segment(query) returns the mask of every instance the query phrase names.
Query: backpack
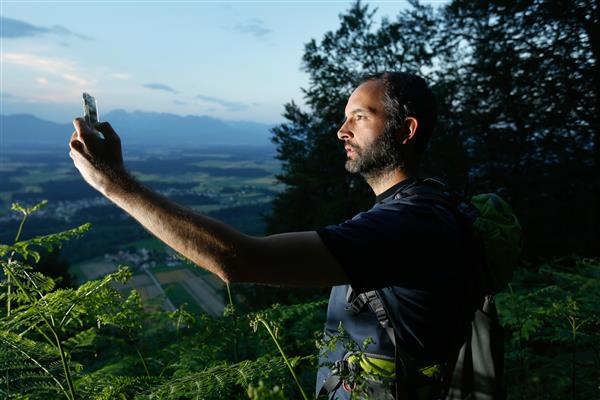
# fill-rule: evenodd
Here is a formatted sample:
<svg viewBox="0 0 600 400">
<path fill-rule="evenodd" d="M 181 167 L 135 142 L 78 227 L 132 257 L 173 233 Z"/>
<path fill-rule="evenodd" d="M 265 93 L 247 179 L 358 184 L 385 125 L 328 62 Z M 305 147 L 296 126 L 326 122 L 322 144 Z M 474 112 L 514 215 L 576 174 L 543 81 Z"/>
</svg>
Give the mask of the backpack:
<svg viewBox="0 0 600 400">
<path fill-rule="evenodd" d="M 358 309 L 368 304 L 395 345 L 396 399 L 490 400 L 505 399 L 506 393 L 503 384 L 504 361 L 503 356 L 503 329 L 499 320 L 493 296 L 508 285 L 519 259 L 522 248 L 522 230 L 517 218 L 508 203 L 495 193 L 478 194 L 469 199 L 449 190 L 444 182 L 433 178 L 426 178 L 395 194 L 393 199 L 409 205 L 417 206 L 443 204 L 455 214 L 463 233 L 465 258 L 469 265 L 469 302 L 473 307 L 468 311 L 471 322 L 464 330 L 457 332 L 454 342 L 453 350 L 431 388 L 425 391 L 415 387 L 414 382 L 420 378 L 410 354 L 399 341 L 394 327 L 399 316 L 395 312 L 395 296 L 384 288 L 352 296 L 352 307 Z"/>
</svg>

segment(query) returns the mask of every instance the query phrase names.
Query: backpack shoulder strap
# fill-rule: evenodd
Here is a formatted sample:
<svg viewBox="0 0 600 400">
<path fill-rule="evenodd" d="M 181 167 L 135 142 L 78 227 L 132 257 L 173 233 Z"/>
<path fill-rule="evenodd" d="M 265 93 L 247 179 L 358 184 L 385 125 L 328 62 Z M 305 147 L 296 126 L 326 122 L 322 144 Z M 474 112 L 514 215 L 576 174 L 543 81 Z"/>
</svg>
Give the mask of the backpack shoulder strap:
<svg viewBox="0 0 600 400">
<path fill-rule="evenodd" d="M 383 293 L 378 290 L 368 291 L 354 296 L 352 287 L 349 284 L 347 295 L 349 305 L 348 310 L 355 312 L 359 312 L 367 305 L 376 316 L 380 325 L 385 331 L 394 347 L 395 351 L 394 357 L 395 361 L 396 390 L 395 399 L 418 400 L 416 389 L 413 380 L 417 372 L 417 367 L 414 359 L 405 348 L 395 331 L 383 301 Z"/>
<path fill-rule="evenodd" d="M 427 178 L 423 179 L 418 179 L 413 183 L 408 186 L 401 189 L 392 195 L 392 199 L 408 205 L 421 206 L 425 204 L 433 205 L 440 204 L 454 212 L 460 202 L 461 197 L 457 194 L 451 191 L 448 187 L 442 180 L 435 178 Z"/>
</svg>

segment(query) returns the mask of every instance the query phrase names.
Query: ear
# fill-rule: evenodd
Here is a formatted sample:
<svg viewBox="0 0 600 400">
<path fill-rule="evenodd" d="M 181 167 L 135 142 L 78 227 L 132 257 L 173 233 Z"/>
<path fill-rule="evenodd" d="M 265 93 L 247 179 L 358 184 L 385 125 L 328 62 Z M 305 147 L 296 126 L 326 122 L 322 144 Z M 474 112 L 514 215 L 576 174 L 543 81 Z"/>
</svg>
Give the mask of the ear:
<svg viewBox="0 0 600 400">
<path fill-rule="evenodd" d="M 403 141 L 402 140 L 402 144 L 406 144 L 411 140 L 412 140 L 417 130 L 418 126 L 418 121 L 416 118 L 412 117 L 407 117 L 405 120 L 405 126 L 407 129 L 407 134 Z"/>
</svg>

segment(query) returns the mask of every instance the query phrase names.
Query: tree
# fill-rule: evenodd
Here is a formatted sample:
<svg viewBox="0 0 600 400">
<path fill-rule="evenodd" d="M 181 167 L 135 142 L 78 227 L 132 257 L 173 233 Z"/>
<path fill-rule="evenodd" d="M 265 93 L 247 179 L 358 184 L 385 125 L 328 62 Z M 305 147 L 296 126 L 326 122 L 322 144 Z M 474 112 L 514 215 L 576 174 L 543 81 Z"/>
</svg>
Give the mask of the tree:
<svg viewBox="0 0 600 400">
<path fill-rule="evenodd" d="M 476 175 L 480 190 L 495 190 L 503 187 L 529 233 L 529 252 L 559 254 L 572 251 L 597 254 L 600 220 L 600 143 L 599 102 L 600 96 L 598 3 L 593 1 L 522 1 L 514 2 L 492 1 L 474 3 L 469 1 L 455 0 L 444 9 L 442 34 L 437 48 L 442 61 L 442 71 L 453 95 L 449 102 L 452 106 L 453 124 L 459 126 L 463 142 L 468 146 L 472 172 Z"/>
</svg>

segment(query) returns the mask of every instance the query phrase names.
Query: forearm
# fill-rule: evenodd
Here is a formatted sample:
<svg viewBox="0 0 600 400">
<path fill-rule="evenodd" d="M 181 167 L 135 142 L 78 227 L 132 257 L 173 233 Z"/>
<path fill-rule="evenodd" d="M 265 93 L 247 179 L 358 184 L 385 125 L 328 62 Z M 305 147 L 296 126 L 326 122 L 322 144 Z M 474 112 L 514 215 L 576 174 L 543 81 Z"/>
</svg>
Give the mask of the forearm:
<svg viewBox="0 0 600 400">
<path fill-rule="evenodd" d="M 249 238 L 243 234 L 214 219 L 198 214 L 187 208 L 178 205 L 161 195 L 147 188 L 126 172 L 122 172 L 103 192 L 105 196 L 143 225 L 149 231 L 172 248 L 198 265 L 217 275 L 226 282 L 232 280 L 242 267 L 241 256 L 246 250 Z"/>
<path fill-rule="evenodd" d="M 126 172 L 122 172 L 108 180 L 108 184 L 101 191 L 104 195 L 129 214 L 162 241 L 199 266 L 217 275 L 225 282 L 249 282 L 276 285 L 308 287 L 324 287 L 348 282 L 347 277 L 322 243 L 316 232 L 299 232 L 259 237 L 249 236 L 233 229 L 221 222 L 194 212 L 173 202 L 144 186 Z"/>
<path fill-rule="evenodd" d="M 73 120 L 75 130 L 69 142 L 70 150 L 69 154 L 84 180 L 129 214 L 162 241 L 198 265 L 217 275 L 225 281 L 249 282 L 290 286 L 325 286 L 347 283 L 347 277 L 337 262 L 325 247 L 315 231 L 281 234 L 260 238 L 245 235 L 216 220 L 196 213 L 169 200 L 145 187 L 126 172 L 123 163 L 120 138 L 108 123 L 97 124 L 104 138 L 97 137 L 81 118 Z"/>
</svg>

